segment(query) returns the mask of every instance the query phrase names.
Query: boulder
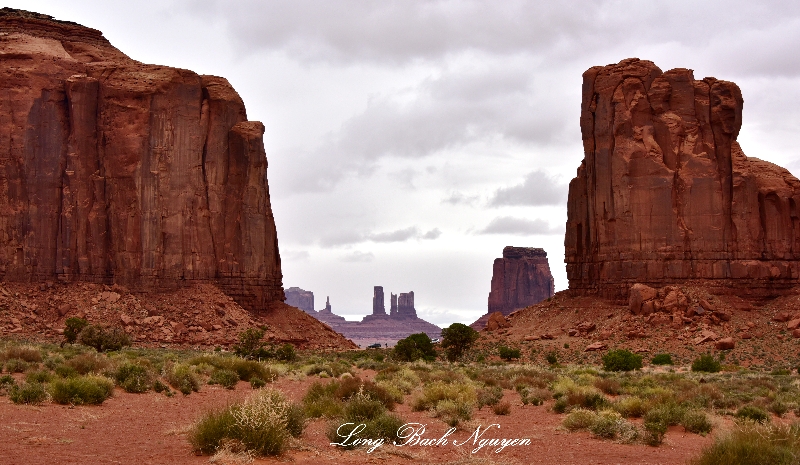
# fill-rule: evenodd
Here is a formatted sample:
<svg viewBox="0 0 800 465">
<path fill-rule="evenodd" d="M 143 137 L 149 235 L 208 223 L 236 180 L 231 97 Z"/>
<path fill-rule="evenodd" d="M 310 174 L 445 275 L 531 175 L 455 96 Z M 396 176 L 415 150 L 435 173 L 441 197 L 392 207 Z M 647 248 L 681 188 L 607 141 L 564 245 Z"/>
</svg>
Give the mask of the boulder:
<svg viewBox="0 0 800 465">
<path fill-rule="evenodd" d="M 651 300 L 656 297 L 657 293 L 656 289 L 646 285 L 638 283 L 631 286 L 629 297 L 629 308 L 632 314 L 638 315 L 643 313 L 642 308 L 643 303 Z M 648 307 L 649 313 L 652 313 L 652 309 Z"/>
<path fill-rule="evenodd" d="M 792 337 L 796 338 L 800 338 L 800 329 L 796 329 L 792 331 Z"/>
<path fill-rule="evenodd" d="M 718 339 L 718 335 L 711 331 L 707 330 L 703 330 L 698 336 L 693 339 L 693 343 L 696 345 L 702 344 L 708 342 L 714 341 Z"/>
<path fill-rule="evenodd" d="M 788 312 L 778 312 L 772 319 L 773 321 L 778 322 L 786 322 L 790 320 L 792 315 Z"/>
<path fill-rule="evenodd" d="M 790 321 L 789 321 L 786 326 L 788 330 L 793 330 L 799 327 L 800 325 L 800 319 L 794 319 Z"/>
<path fill-rule="evenodd" d="M 607 346 L 605 343 L 597 341 L 589 345 L 585 348 L 585 352 L 603 350 L 607 348 Z"/>
<path fill-rule="evenodd" d="M 716 341 L 715 346 L 716 350 L 730 350 L 735 348 L 735 342 L 733 338 L 727 337 L 728 338 L 723 338 Z"/>
<path fill-rule="evenodd" d="M 498 329 L 505 328 L 508 326 L 508 322 L 501 312 L 493 312 L 490 316 L 486 326 L 487 331 L 494 331 Z"/>
</svg>

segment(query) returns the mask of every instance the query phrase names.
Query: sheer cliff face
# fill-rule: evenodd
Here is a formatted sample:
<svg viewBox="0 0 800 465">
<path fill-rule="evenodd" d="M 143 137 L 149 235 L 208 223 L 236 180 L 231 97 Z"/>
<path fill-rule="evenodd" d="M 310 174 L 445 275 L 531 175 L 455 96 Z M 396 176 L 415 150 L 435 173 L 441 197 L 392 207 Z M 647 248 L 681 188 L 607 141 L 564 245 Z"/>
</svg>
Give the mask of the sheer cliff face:
<svg viewBox="0 0 800 465">
<path fill-rule="evenodd" d="M 677 68 L 664 73 L 651 62 L 631 58 L 614 65 L 592 68 L 584 73 L 581 125 L 585 157 L 569 189 L 567 233 L 565 240 L 567 269 L 570 289 L 622 296 L 633 282 L 661 285 L 692 279 L 710 280 L 711 284 L 772 295 L 797 283 L 800 276 L 800 227 L 796 205 L 800 198 L 800 182 L 784 168 L 744 155 L 736 141 L 741 126 L 743 101 L 740 90 L 734 83 L 708 78 L 696 81 L 691 70 Z"/>
<path fill-rule="evenodd" d="M 171 287 L 190 282 L 211 282 L 219 285 L 248 309 L 260 310 L 269 302 L 283 300 L 282 279 L 275 227 L 269 199 L 262 123 L 248 121 L 242 100 L 224 78 L 198 75 L 190 71 L 135 62 L 109 44 L 99 31 L 26 13 L 0 9 L 0 215 L 0 278 L 7 280 L 77 280 L 120 284 L 135 288 Z"/>
<path fill-rule="evenodd" d="M 488 314 L 500 312 L 504 315 L 508 315 L 514 311 L 540 302 L 554 296 L 554 281 L 550 271 L 546 252 L 539 248 L 507 247 L 503 248 L 503 258 L 496 258 L 493 265 L 493 273 L 488 301 Z"/>
</svg>

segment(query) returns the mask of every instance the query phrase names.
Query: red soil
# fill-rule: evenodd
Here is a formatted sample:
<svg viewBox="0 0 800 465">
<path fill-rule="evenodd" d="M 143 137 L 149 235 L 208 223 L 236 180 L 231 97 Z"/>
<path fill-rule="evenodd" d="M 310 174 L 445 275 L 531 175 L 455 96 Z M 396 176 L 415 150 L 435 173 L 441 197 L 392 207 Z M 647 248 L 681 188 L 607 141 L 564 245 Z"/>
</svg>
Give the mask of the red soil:
<svg viewBox="0 0 800 465">
<path fill-rule="evenodd" d="M 0 398 L 0 421 L 3 431 L 0 452 L 3 463 L 11 465 L 57 464 L 208 464 L 209 456 L 195 456 L 186 439 L 187 427 L 207 410 L 224 406 L 253 392 L 247 383 L 240 383 L 235 390 L 226 390 L 216 386 L 203 386 L 200 392 L 185 397 L 179 394 L 172 398 L 151 392 L 144 394 L 129 394 L 117 389 L 113 397 L 100 406 L 62 406 L 48 403 L 38 406 L 13 405 L 7 398 Z M 595 439 L 588 433 L 569 433 L 558 429 L 563 416 L 550 412 L 550 405 L 522 407 L 516 392 L 506 390 L 504 398 L 512 403 L 511 415 L 497 416 L 487 408 L 482 409 L 466 427 L 450 437 L 460 443 L 468 439 L 478 425 L 485 427 L 493 423 L 501 425 L 500 430 L 494 429 L 486 436 L 506 438 L 530 438 L 531 445 L 508 448 L 499 453 L 487 448 L 471 455 L 471 442 L 458 448 L 451 445 L 436 447 L 399 447 L 384 445 L 371 454 L 362 449 L 344 451 L 330 445 L 325 435 L 326 423 L 320 420 L 311 422 L 301 438 L 282 458 L 257 459 L 255 463 L 339 464 L 387 463 L 408 464 L 466 463 L 499 464 L 557 463 L 562 464 L 669 464 L 684 463 L 711 442 L 711 438 L 685 433 L 679 427 L 670 429 L 663 445 L 657 448 L 641 445 L 626 445 Z M 449 427 L 423 412 L 411 412 L 407 403 L 398 406 L 396 412 L 406 421 L 427 424 L 426 437 L 440 437 Z M 310 377 L 299 381 L 281 378 L 274 385 L 293 400 L 299 400 L 315 378 Z"/>
</svg>

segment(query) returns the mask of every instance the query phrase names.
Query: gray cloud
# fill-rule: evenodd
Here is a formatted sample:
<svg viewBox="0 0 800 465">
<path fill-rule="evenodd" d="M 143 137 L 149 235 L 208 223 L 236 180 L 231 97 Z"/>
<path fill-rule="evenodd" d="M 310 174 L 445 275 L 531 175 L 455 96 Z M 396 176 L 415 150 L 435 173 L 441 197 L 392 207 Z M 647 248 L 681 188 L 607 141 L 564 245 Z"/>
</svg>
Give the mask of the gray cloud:
<svg viewBox="0 0 800 465">
<path fill-rule="evenodd" d="M 494 218 L 485 228 L 479 231 L 479 234 L 505 234 L 526 236 L 527 235 L 542 235 L 563 234 L 563 229 L 559 228 L 551 228 L 549 224 L 545 221 L 540 219 L 535 219 L 531 220 L 506 216 Z"/>
<path fill-rule="evenodd" d="M 340 259 L 341 261 L 355 263 L 364 263 L 373 261 L 374 257 L 374 253 L 368 252 L 354 251 L 354 252 L 341 256 Z"/>
<path fill-rule="evenodd" d="M 467 195 L 460 192 L 453 192 L 447 197 L 442 200 L 442 203 L 447 203 L 453 205 L 464 205 L 473 206 L 480 200 L 480 196 L 476 195 Z"/>
<path fill-rule="evenodd" d="M 430 240 L 434 240 L 438 238 L 441 234 L 441 231 L 437 228 L 435 228 L 425 233 L 420 237 L 423 239 Z"/>
<path fill-rule="evenodd" d="M 565 202 L 568 185 L 559 184 L 543 172 L 539 171 L 534 171 L 525 176 L 523 183 L 514 186 L 498 189 L 489 201 L 489 206 L 516 206 L 523 205 L 528 206 L 559 205 Z"/>
<path fill-rule="evenodd" d="M 423 233 L 418 227 L 413 226 L 392 231 L 376 233 L 360 233 L 352 231 L 346 231 L 330 234 L 322 237 L 319 244 L 325 247 L 334 247 L 351 245 L 368 241 L 378 243 L 389 243 L 404 242 L 413 239 L 435 240 L 442 234 L 438 227 Z"/>
</svg>

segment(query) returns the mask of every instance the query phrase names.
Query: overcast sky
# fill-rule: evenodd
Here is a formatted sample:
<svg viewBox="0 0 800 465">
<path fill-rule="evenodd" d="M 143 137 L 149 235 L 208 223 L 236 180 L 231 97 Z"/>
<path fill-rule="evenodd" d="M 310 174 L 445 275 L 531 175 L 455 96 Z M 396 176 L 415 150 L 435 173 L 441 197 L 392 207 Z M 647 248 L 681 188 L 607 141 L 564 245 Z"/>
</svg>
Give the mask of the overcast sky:
<svg viewBox="0 0 800 465">
<path fill-rule="evenodd" d="M 271 199 L 277 225 L 285 287 L 297 286 L 314 292 L 318 310 L 329 295 L 334 312 L 351 319 L 371 312 L 372 287 L 383 284 L 385 294 L 414 291 L 419 315 L 435 324 L 470 323 L 486 311 L 493 261 L 506 245 L 540 247 L 547 251 L 557 291 L 567 287 L 563 250 L 567 187 L 583 157 L 579 126 L 581 74 L 588 68 L 632 57 L 653 60 L 663 71 L 677 67 L 694 69 L 696 79 L 708 76 L 734 81 L 742 88 L 745 103 L 743 127 L 739 139 L 746 154 L 780 164 L 798 175 L 800 168 L 800 2 L 607 1 L 603 2 L 467 1 L 254 1 L 24 1 L 6 1 L 7 6 L 36 11 L 98 29 L 119 49 L 138 61 L 174 66 L 226 77 L 243 97 L 250 119 L 264 122 Z"/>
</svg>

